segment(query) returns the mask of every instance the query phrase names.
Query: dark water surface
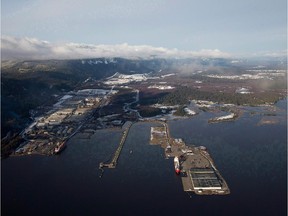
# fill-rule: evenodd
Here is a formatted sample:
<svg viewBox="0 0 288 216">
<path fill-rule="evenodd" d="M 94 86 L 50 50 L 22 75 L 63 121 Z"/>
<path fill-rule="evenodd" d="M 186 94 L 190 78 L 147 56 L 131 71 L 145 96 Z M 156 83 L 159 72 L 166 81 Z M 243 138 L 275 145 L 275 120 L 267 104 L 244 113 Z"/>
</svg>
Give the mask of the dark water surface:
<svg viewBox="0 0 288 216">
<path fill-rule="evenodd" d="M 132 125 L 116 169 L 106 170 L 102 178 L 98 178 L 100 173 L 98 169 L 99 162 L 107 160 L 116 148 L 121 137 L 121 130 L 101 130 L 89 139 L 82 139 L 77 135 L 70 140 L 61 155 L 50 157 L 35 156 L 15 157 L 2 160 L 1 199 L 1 205 L 2 215 L 242 215 L 287 215 L 287 127 L 286 100 L 278 102 L 277 118 L 281 120 L 276 124 L 269 124 L 259 125 L 260 120 L 266 116 L 262 114 L 254 114 L 253 110 L 260 108 L 247 108 L 243 116 L 238 121 L 213 124 L 206 123 L 211 114 L 202 113 L 190 119 L 176 120 L 169 123 L 172 136 L 176 138 L 183 138 L 187 144 L 202 145 L 207 147 L 218 168 L 230 187 L 231 194 L 226 196 L 190 196 L 182 190 L 181 179 L 174 174 L 172 159 L 165 159 L 163 150 L 158 146 L 149 146 L 150 128 L 153 124 L 147 123 L 139 123 Z"/>
</svg>

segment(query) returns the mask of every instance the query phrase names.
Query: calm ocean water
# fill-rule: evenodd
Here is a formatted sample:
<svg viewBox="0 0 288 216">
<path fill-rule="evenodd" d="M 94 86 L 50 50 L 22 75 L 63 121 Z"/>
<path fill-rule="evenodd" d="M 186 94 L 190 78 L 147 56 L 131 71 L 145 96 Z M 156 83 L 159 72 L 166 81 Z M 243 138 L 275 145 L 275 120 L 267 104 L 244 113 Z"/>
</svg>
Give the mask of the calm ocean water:
<svg viewBox="0 0 288 216">
<path fill-rule="evenodd" d="M 100 173 L 98 169 L 99 162 L 107 160 L 116 148 L 121 136 L 121 131 L 113 130 L 101 130 L 89 139 L 82 139 L 77 135 L 68 142 L 68 147 L 59 156 L 47 157 L 37 156 L 15 157 L 2 160 L 1 199 L 1 215 L 131 215 L 247 215 L 270 215 L 287 215 L 287 125 L 286 100 L 278 102 L 277 116 L 270 117 L 264 115 L 268 108 L 243 108 L 247 111 L 238 121 L 213 124 L 208 124 L 207 119 L 212 116 L 206 112 L 192 118 L 173 121 L 169 123 L 172 136 L 176 138 L 183 138 L 187 144 L 202 145 L 206 146 L 211 154 L 218 168 L 230 187 L 231 194 L 226 196 L 203 196 L 189 195 L 183 191 L 180 178 L 174 174 L 172 159 L 165 159 L 162 148 L 149 145 L 151 123 L 137 123 L 132 126 L 116 169 L 110 170 L 105 170 L 103 177 L 99 178 Z M 270 124 L 258 125 L 262 118 L 273 118 L 278 120 L 278 124 Z M 258 115 L 252 111 L 264 111 Z"/>
</svg>

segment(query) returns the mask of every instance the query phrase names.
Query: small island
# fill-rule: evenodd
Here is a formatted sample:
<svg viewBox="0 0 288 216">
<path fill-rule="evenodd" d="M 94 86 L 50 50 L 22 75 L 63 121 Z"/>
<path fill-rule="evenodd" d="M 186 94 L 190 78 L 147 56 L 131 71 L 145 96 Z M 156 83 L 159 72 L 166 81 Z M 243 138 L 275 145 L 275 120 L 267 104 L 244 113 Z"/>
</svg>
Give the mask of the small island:
<svg viewBox="0 0 288 216">
<path fill-rule="evenodd" d="M 238 114 L 234 113 L 233 113 L 223 116 L 213 118 L 208 120 L 209 123 L 214 123 L 226 121 L 231 121 L 236 119 L 237 117 L 238 119 Z"/>
</svg>

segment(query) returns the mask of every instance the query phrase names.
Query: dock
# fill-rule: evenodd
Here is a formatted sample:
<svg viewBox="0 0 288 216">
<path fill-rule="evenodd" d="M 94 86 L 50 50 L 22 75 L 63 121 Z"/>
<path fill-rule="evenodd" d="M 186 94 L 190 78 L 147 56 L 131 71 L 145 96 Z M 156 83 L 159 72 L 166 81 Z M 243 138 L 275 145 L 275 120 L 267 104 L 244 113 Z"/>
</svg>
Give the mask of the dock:
<svg viewBox="0 0 288 216">
<path fill-rule="evenodd" d="M 230 190 L 226 182 L 217 169 L 215 165 L 213 160 L 207 150 L 205 146 L 187 146 L 181 138 L 175 139 L 170 136 L 169 128 L 167 122 L 158 122 L 163 126 L 155 127 L 151 127 L 151 131 L 150 144 L 155 145 L 160 145 L 165 151 L 166 158 L 177 157 L 179 158 L 180 166 L 180 177 L 182 182 L 183 190 L 187 192 L 193 192 L 198 195 L 225 195 L 230 193 Z"/>
</svg>

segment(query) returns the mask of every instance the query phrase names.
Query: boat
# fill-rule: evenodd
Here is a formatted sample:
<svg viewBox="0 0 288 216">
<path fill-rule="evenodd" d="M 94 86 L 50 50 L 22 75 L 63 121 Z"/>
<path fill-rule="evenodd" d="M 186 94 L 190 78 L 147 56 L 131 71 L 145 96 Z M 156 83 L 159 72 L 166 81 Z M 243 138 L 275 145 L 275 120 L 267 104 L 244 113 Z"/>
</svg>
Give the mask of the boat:
<svg viewBox="0 0 288 216">
<path fill-rule="evenodd" d="M 59 141 L 56 145 L 55 150 L 54 148 L 54 153 L 57 154 L 58 154 L 66 147 L 65 142 L 63 142 L 60 144 L 59 145 Z"/>
<path fill-rule="evenodd" d="M 176 174 L 179 175 L 180 173 L 180 166 L 179 159 L 176 155 L 174 158 L 174 165 Z"/>
</svg>

